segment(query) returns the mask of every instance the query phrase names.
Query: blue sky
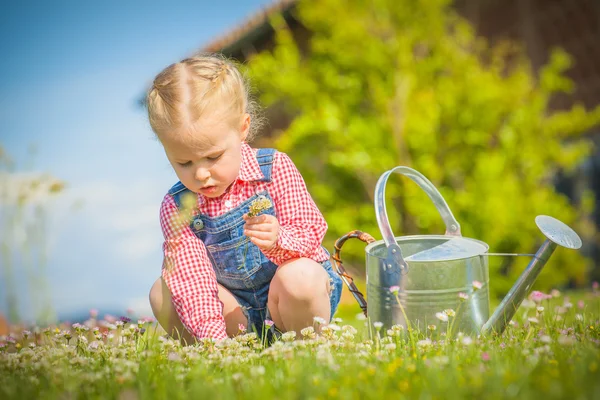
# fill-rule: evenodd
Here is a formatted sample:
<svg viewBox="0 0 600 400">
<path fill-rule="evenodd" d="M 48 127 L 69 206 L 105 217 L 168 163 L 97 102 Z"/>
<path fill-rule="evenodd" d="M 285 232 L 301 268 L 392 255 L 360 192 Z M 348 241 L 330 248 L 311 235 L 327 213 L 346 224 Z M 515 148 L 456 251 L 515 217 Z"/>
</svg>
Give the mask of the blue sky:
<svg viewBox="0 0 600 400">
<path fill-rule="evenodd" d="M 77 2 L 73 1 L 27 1 L 6 3 L 0 16 L 0 52 L 4 58 L 0 66 L 0 144 L 23 169 L 31 144 L 37 148 L 30 171 L 47 172 L 67 182 L 68 188 L 59 199 L 48 206 L 50 211 L 45 243 L 49 248 L 46 277 L 52 305 L 59 315 L 68 315 L 94 308 L 110 311 L 131 308 L 141 315 L 150 312 L 147 297 L 150 286 L 160 273 L 162 236 L 158 220 L 158 209 L 165 192 L 176 180 L 159 143 L 154 139 L 144 112 L 136 102 L 154 77 L 162 68 L 190 54 L 216 37 L 229 31 L 251 14 L 270 4 L 272 0 L 166 1 L 138 1 Z M 17 263 L 16 286 L 18 293 L 27 293 L 29 281 Z M 29 319 L 34 318 L 35 308 L 23 295 L 19 302 L 22 316 Z M 6 312 L 5 292 L 7 283 L 0 274 L 0 312 Z M 84 204 L 74 212 L 71 205 L 77 202 Z"/>
</svg>

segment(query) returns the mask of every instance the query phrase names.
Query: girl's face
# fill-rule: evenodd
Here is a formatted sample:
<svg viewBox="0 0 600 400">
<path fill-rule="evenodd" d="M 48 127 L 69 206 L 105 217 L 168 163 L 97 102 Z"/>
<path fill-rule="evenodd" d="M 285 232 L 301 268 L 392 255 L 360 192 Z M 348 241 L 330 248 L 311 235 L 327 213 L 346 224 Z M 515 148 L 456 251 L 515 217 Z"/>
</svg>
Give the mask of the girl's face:
<svg viewBox="0 0 600 400">
<path fill-rule="evenodd" d="M 221 196 L 238 176 L 241 162 L 241 145 L 247 135 L 250 124 L 250 116 L 245 113 L 241 126 L 235 127 L 226 118 L 204 117 L 188 129 L 176 132 L 172 132 L 161 135 L 160 139 L 164 147 L 166 154 L 178 177 L 185 187 L 194 192 L 213 198 Z"/>
</svg>

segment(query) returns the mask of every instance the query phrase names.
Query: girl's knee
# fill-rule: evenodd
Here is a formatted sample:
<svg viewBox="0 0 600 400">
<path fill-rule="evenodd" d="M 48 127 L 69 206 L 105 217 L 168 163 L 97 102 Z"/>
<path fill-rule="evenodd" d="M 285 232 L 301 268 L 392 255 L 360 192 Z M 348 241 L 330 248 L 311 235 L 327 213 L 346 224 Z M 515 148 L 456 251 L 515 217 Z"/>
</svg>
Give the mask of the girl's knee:
<svg viewBox="0 0 600 400">
<path fill-rule="evenodd" d="M 322 265 L 311 259 L 305 258 L 299 258 L 281 265 L 278 269 L 272 281 L 271 286 L 278 290 L 279 294 L 290 296 L 298 300 L 310 300 L 316 295 L 330 292 L 329 283 L 329 276 Z"/>
</svg>

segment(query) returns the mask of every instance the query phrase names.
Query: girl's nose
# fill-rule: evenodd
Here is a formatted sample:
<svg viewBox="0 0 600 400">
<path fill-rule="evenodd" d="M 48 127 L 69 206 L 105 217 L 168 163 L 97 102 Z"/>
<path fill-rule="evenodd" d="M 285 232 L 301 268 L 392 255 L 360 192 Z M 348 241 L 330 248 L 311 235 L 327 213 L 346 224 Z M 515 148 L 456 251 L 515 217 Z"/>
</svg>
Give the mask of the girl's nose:
<svg viewBox="0 0 600 400">
<path fill-rule="evenodd" d="M 210 178 L 210 173 L 208 169 L 204 168 L 198 168 L 196 171 L 195 176 L 197 180 L 203 182 Z"/>
</svg>

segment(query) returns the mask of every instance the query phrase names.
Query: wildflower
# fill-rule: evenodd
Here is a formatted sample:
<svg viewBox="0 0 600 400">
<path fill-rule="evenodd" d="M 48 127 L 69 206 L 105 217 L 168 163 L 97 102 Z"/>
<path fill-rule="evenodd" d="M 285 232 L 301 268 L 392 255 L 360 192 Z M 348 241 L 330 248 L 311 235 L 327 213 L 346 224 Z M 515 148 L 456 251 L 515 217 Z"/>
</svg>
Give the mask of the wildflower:
<svg viewBox="0 0 600 400">
<path fill-rule="evenodd" d="M 466 336 L 462 338 L 461 343 L 466 346 L 468 346 L 472 344 L 473 343 L 473 339 L 471 337 L 467 336 Z"/>
<path fill-rule="evenodd" d="M 383 323 L 381 322 L 374 322 L 373 325 L 375 328 L 375 329 L 379 331 L 383 326 Z"/>
<path fill-rule="evenodd" d="M 575 315 L 575 319 L 578 321 L 583 321 L 583 315 L 578 313 L 578 314 Z"/>
<path fill-rule="evenodd" d="M 538 324 L 539 322 L 539 320 L 535 317 L 529 317 L 528 320 L 531 324 Z"/>
<path fill-rule="evenodd" d="M 336 324 L 340 324 L 342 322 L 342 318 L 337 317 L 335 318 L 334 319 L 333 317 L 332 322 Z"/>
<path fill-rule="evenodd" d="M 247 329 L 245 325 L 243 324 L 238 324 L 238 329 L 241 334 L 242 334 L 246 333 Z"/>
<path fill-rule="evenodd" d="M 289 342 L 293 341 L 296 337 L 296 332 L 294 331 L 290 331 L 283 333 L 281 337 L 281 340 L 285 342 Z"/>
<path fill-rule="evenodd" d="M 326 324 L 326 320 L 324 318 L 317 316 L 316 315 L 313 319 L 313 321 L 319 325 Z"/>
<path fill-rule="evenodd" d="M 552 296 L 539 291 L 532 291 L 529 296 L 529 299 L 535 302 L 535 303 L 539 303 L 544 300 L 546 300 L 552 298 Z"/>
<path fill-rule="evenodd" d="M 23 330 L 22 335 L 24 339 L 27 339 L 31 334 L 31 332 L 27 330 Z"/>
<path fill-rule="evenodd" d="M 92 350 L 96 350 L 102 343 L 103 342 L 97 341 L 93 341 L 88 345 L 88 349 Z"/>
<path fill-rule="evenodd" d="M 489 353 L 485 352 L 484 351 L 481 355 L 482 361 L 486 362 L 490 360 L 490 358 Z"/>
<path fill-rule="evenodd" d="M 550 293 L 550 294 L 553 298 L 557 298 L 560 297 L 561 293 L 560 291 L 556 289 L 552 289 Z"/>
<path fill-rule="evenodd" d="M 263 365 L 259 365 L 254 367 L 250 370 L 251 375 L 255 377 L 257 376 L 261 376 L 265 374 L 265 368 Z"/>
<path fill-rule="evenodd" d="M 334 331 L 333 333 L 333 331 L 329 325 L 328 325 L 321 327 L 321 334 L 325 337 L 329 339 L 333 338 Z"/>
<path fill-rule="evenodd" d="M 473 283 L 472 284 L 473 288 L 475 291 L 479 290 L 483 287 L 483 283 L 479 281 L 475 280 L 471 282 Z"/>
<path fill-rule="evenodd" d="M 579 300 L 577 304 L 578 308 L 580 309 L 584 309 L 585 307 L 585 302 L 583 300 Z"/>
<path fill-rule="evenodd" d="M 536 307 L 536 303 L 533 301 L 528 299 L 524 299 L 521 304 L 522 306 L 523 307 L 529 309 Z"/>
<path fill-rule="evenodd" d="M 385 345 L 385 349 L 391 351 L 392 351 L 396 349 L 396 344 L 394 343 L 389 343 Z"/>
<path fill-rule="evenodd" d="M 571 336 L 561 335 L 558 339 L 558 343 L 562 345 L 571 345 L 575 343 L 576 341 L 575 337 Z"/>
<path fill-rule="evenodd" d="M 98 314 L 98 310 L 96 309 L 90 309 L 89 312 L 91 318 L 93 319 L 97 318 Z"/>
<path fill-rule="evenodd" d="M 433 331 L 435 331 L 437 328 L 437 326 L 433 324 L 431 324 L 427 326 L 428 330 Z"/>
<path fill-rule="evenodd" d="M 315 339 L 316 335 L 314 328 L 312 326 L 308 326 L 310 327 L 303 328 L 300 333 L 305 338 Z"/>
<path fill-rule="evenodd" d="M 447 316 L 452 317 L 454 317 L 456 314 L 454 310 L 452 309 L 447 309 L 445 310 L 444 311 L 444 312 Z"/>
<path fill-rule="evenodd" d="M 392 294 L 397 295 L 399 293 L 400 287 L 398 286 L 391 286 L 389 289 L 389 290 Z"/>
<path fill-rule="evenodd" d="M 468 300 L 469 296 L 465 293 L 464 292 L 460 292 L 458 295 L 458 296 L 461 301 L 465 301 Z"/>
<path fill-rule="evenodd" d="M 538 306 L 536 309 L 536 313 L 537 315 L 541 315 L 544 311 L 544 307 L 542 306 Z"/>
<path fill-rule="evenodd" d="M 417 346 L 425 349 L 431 346 L 432 346 L 432 341 L 429 339 L 423 339 L 425 340 L 420 340 L 417 342 Z"/>
<path fill-rule="evenodd" d="M 347 332 L 352 334 L 355 335 L 358 333 L 358 329 L 357 331 L 356 328 L 351 325 L 345 325 L 343 326 L 342 327 L 342 332 Z"/>
<path fill-rule="evenodd" d="M 252 217 L 257 216 L 260 212 L 270 208 L 272 207 L 272 203 L 269 199 L 262 195 L 261 194 L 258 198 L 253 201 L 252 202 L 249 207 L 248 217 Z"/>
<path fill-rule="evenodd" d="M 125 316 L 121 316 L 120 319 L 123 323 L 124 324 L 131 322 L 131 318 Z"/>
<path fill-rule="evenodd" d="M 362 313 L 360 313 L 356 315 L 356 319 L 360 321 L 366 320 L 366 318 L 365 314 L 361 312 Z"/>
<path fill-rule="evenodd" d="M 567 310 L 573 307 L 573 304 L 569 302 L 567 298 L 565 298 L 565 302 L 563 303 L 563 307 L 567 309 Z"/>
<path fill-rule="evenodd" d="M 274 325 L 274 321 L 267 319 L 264 322 L 264 324 L 268 327 L 266 328 L 270 328 Z"/>
<path fill-rule="evenodd" d="M 552 341 L 551 337 L 547 335 L 543 335 L 538 339 L 543 343 L 551 343 Z"/>
<path fill-rule="evenodd" d="M 438 312 L 435 314 L 438 319 L 444 322 L 448 322 L 448 315 L 444 312 Z"/>
</svg>

